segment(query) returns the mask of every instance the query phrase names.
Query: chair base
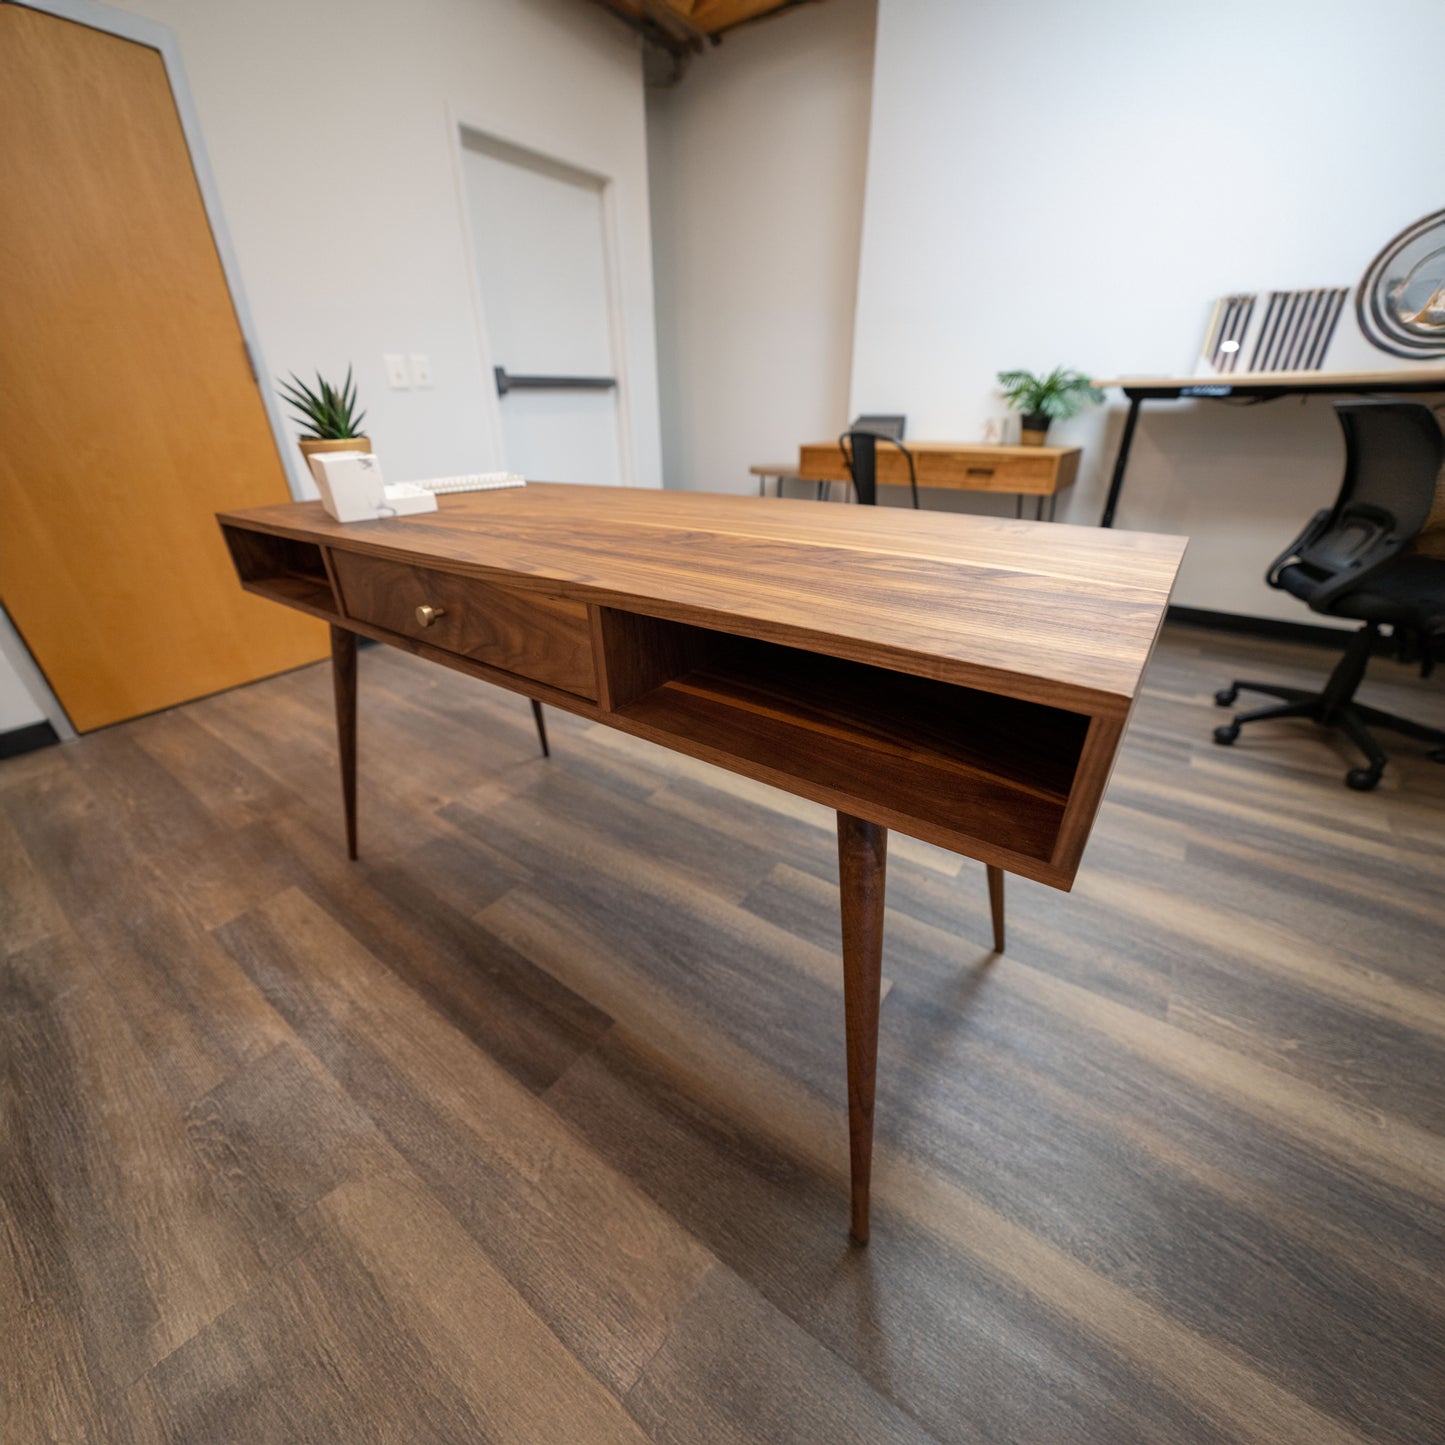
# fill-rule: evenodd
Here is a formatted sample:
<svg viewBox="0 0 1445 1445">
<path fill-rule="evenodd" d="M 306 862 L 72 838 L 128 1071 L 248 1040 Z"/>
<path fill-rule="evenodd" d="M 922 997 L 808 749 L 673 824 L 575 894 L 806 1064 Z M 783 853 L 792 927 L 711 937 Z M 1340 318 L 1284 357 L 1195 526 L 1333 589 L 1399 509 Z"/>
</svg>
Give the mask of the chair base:
<svg viewBox="0 0 1445 1445">
<path fill-rule="evenodd" d="M 1240 691 L 1253 691 L 1282 700 L 1278 704 L 1235 715 L 1230 722 L 1214 729 L 1214 742 L 1230 746 L 1237 738 L 1241 727 L 1254 722 L 1283 718 L 1304 718 L 1344 732 L 1366 757 L 1366 766 L 1347 771 L 1345 782 L 1351 788 L 1363 791 L 1376 787 L 1389 758 L 1371 732 L 1370 727 L 1390 729 L 1407 737 L 1436 745 L 1429 755 L 1436 762 L 1445 762 L 1445 730 L 1431 728 L 1402 717 L 1354 701 L 1354 695 L 1362 679 L 1379 630 L 1373 623 L 1355 634 L 1322 691 L 1314 692 L 1262 682 L 1237 680 L 1214 695 L 1217 706 L 1231 707 Z"/>
</svg>

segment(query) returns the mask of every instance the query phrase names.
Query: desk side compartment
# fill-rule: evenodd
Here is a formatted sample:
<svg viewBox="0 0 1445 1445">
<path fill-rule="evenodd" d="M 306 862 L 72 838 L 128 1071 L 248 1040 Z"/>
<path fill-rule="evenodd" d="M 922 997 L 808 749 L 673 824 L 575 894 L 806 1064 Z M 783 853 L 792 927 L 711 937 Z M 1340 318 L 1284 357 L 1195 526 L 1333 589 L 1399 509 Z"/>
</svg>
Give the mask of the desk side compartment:
<svg viewBox="0 0 1445 1445">
<path fill-rule="evenodd" d="M 221 528 L 240 581 L 245 590 L 305 611 L 331 622 L 340 621 L 341 612 L 321 545 L 221 522 Z"/>
<path fill-rule="evenodd" d="M 599 620 L 607 710 L 628 730 L 823 803 L 1058 886 L 1070 886 L 1074 867 L 1059 867 L 1065 820 L 1091 720 L 1081 714 L 802 649 L 602 607 Z"/>
</svg>

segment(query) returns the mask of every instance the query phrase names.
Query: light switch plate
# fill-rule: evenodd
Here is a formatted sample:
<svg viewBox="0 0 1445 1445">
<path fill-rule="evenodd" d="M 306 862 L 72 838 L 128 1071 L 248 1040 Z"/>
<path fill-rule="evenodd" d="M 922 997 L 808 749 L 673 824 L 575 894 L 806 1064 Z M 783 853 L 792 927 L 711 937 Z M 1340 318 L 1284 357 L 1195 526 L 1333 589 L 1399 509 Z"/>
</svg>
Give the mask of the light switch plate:
<svg viewBox="0 0 1445 1445">
<path fill-rule="evenodd" d="M 395 389 L 408 389 L 411 385 L 411 379 L 405 355 L 398 353 L 384 354 L 383 359 L 388 387 Z"/>
<path fill-rule="evenodd" d="M 433 386 L 432 372 L 428 354 L 412 353 L 410 357 L 410 364 L 412 383 L 416 388 L 429 388 Z"/>
</svg>

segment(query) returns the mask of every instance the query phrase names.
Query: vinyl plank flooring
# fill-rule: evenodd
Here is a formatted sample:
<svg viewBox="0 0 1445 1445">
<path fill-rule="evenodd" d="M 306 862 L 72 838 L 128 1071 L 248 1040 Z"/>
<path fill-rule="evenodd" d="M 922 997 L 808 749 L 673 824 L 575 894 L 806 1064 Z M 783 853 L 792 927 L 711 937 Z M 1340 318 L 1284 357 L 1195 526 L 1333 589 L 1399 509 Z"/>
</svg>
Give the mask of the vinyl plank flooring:
<svg viewBox="0 0 1445 1445">
<path fill-rule="evenodd" d="M 451 1215 L 405 1172 L 393 1177 L 344 1183 L 321 1198 L 307 1217 L 307 1246 L 241 1303 L 166 1359 L 133 1393 L 129 1403 L 144 1438 L 186 1445 L 203 1440 L 242 1440 L 267 1445 L 304 1441 L 391 1442 L 515 1442 L 579 1440 L 600 1445 L 641 1445 L 645 1438 L 628 1419 L 616 1397 L 604 1389 L 552 1335 Z"/>
<path fill-rule="evenodd" d="M 610 1018 L 558 979 L 502 943 L 435 892 L 436 872 L 427 864 L 440 848 L 447 852 L 447 866 L 456 873 L 469 870 L 477 885 L 454 890 L 461 908 L 474 909 L 507 893 L 521 870 L 508 871 L 493 861 L 494 855 L 443 825 L 419 871 L 393 864 L 350 864 L 303 827 L 281 825 L 274 847 L 290 864 L 293 878 L 311 898 L 344 923 L 354 938 L 496 1061 L 534 1091 L 544 1088 L 610 1024 Z"/>
<path fill-rule="evenodd" d="M 257 1253 L 273 1267 L 301 1252 L 307 1242 L 300 1221 L 318 1201 L 348 1181 L 374 1179 L 404 1168 L 374 1123 L 302 1047 L 284 1044 L 241 1068 L 187 1109 L 184 1121 L 192 1148 L 213 1182 L 213 1190 L 241 1222 Z"/>
<path fill-rule="evenodd" d="M 933 1438 L 895 1406 L 875 1392 L 827 1350 L 721 1266 L 711 1274 L 681 1316 L 671 1335 L 627 1397 L 627 1406 L 660 1445 L 684 1445 L 703 1440 L 722 1445 L 746 1445 L 760 1439 L 784 1439 L 799 1445 L 868 1445 L 881 1439 L 915 1445 L 929 1445 Z"/>
<path fill-rule="evenodd" d="M 651 1047 L 652 1040 L 619 1033 L 551 1089 L 548 1099 L 712 1248 L 733 1272 L 940 1441 L 1101 1439 L 1114 1442 L 1224 1439 L 1205 1415 L 1080 1325 L 1042 1306 L 1030 1291 L 977 1255 L 912 1224 L 891 1203 L 911 1183 L 890 1159 L 875 1178 L 875 1232 L 867 1253 L 852 1248 L 828 1222 L 835 1217 L 843 1171 L 822 1168 L 795 1144 L 819 1125 L 812 1105 L 754 1063 L 715 1054 L 708 1060 L 710 1081 Z M 736 1101 L 751 1094 L 757 1109 L 744 1114 Z M 784 1429 L 751 1438 L 792 1439 Z"/>
<path fill-rule="evenodd" d="M 303 1040 L 387 1133 L 390 1143 L 511 1279 L 551 1328 L 598 1378 L 624 1390 L 665 1338 L 670 1319 L 713 1262 L 710 1255 L 628 1181 L 601 1165 L 595 1154 L 544 1105 L 376 961 L 333 919 L 298 890 L 221 930 L 228 947 L 293 1024 Z"/>
<path fill-rule="evenodd" d="M 167 877 L 154 871 L 120 814 L 106 809 L 69 767 L 5 793 L 4 805 L 34 867 L 41 873 L 98 976 L 112 989 L 154 1072 L 182 1107 L 221 1081 L 238 1063 L 266 1052 L 289 1036 L 285 1026 L 189 911 Z"/>
<path fill-rule="evenodd" d="M 1008 953 L 992 954 L 982 867 L 912 839 L 891 838 L 871 1246 L 849 1246 L 835 832 L 829 811 L 549 708 L 553 758 L 540 758 L 526 700 L 385 648 L 361 655 L 361 862 L 344 857 L 328 670 L 307 668 L 0 764 L 0 1397 L 5 1441 L 688 1441 L 1026 1442 L 1030 1445 L 1445 1445 L 1445 1110 L 1440 1083 L 1445 1034 L 1445 770 L 1402 741 L 1376 794 L 1342 787 L 1350 750 L 1306 727 L 1261 727 L 1217 749 L 1212 692 L 1234 675 L 1318 680 L 1332 659 L 1316 649 L 1166 627 L 1073 893 L 1010 880 Z M 1445 684 L 1374 662 L 1365 695 L 1406 714 L 1445 722 Z"/>
<path fill-rule="evenodd" d="M 23 949 L 65 929 L 65 916 L 40 872 L 33 864 L 18 833 L 4 811 L 0 807 L 0 954 Z"/>
<path fill-rule="evenodd" d="M 7 1098 L 6 1205 L 29 1272 L 21 1291 L 60 1304 L 69 1323 L 67 1355 L 83 1359 L 99 1394 L 127 1387 L 197 1330 L 240 1299 L 265 1269 L 240 1223 L 221 1207 L 210 1178 L 191 1150 L 182 1119 L 157 1080 L 148 1057 L 107 988 L 93 976 L 79 944 L 69 937 L 43 942 L 6 960 L 7 1006 L 3 1027 Z M 43 1347 L 35 1340 L 21 1354 L 38 1363 Z M 57 1420 L 69 1402 L 52 1398 Z"/>
</svg>

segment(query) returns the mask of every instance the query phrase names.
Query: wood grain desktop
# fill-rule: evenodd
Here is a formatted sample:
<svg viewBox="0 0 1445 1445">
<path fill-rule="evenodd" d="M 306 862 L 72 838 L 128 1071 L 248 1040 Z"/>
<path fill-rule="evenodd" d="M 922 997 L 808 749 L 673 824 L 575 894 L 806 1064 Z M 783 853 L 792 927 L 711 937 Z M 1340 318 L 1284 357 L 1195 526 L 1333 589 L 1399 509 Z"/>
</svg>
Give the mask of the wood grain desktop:
<svg viewBox="0 0 1445 1445">
<path fill-rule="evenodd" d="M 975 517 L 910 514 L 731 496 L 533 484 L 524 490 L 443 497 L 437 513 L 342 527 L 314 503 L 262 507 L 219 517 L 244 587 L 331 622 L 348 837 L 355 850 L 355 635 L 364 635 L 836 809 L 838 816 L 855 1239 L 866 1240 L 887 830 L 893 828 L 989 864 L 996 933 L 1002 939 L 1002 870 L 1067 889 L 1072 883 L 1183 554 L 1184 540 Z"/>
</svg>

